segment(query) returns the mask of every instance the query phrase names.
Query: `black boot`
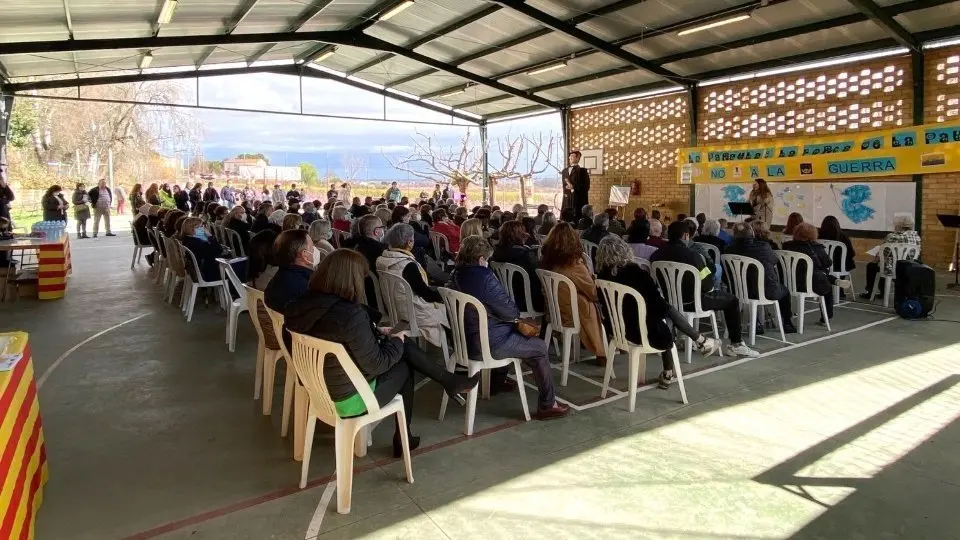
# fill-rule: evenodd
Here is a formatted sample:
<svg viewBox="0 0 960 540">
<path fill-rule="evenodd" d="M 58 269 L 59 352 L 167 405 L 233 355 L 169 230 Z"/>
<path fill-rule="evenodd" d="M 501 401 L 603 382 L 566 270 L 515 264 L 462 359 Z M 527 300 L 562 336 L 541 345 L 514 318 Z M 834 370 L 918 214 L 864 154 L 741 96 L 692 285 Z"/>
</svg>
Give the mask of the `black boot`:
<svg viewBox="0 0 960 540">
<path fill-rule="evenodd" d="M 395 432 L 393 440 L 393 458 L 399 458 L 403 457 L 403 450 L 400 432 Z M 410 450 L 412 452 L 418 448 L 421 441 L 420 437 L 412 434 L 408 434 Z"/>
<path fill-rule="evenodd" d="M 457 402 L 461 405 L 465 405 L 465 401 L 461 395 L 470 391 L 478 385 L 481 375 L 482 374 L 478 373 L 471 377 L 464 374 L 446 372 L 439 382 L 443 387 L 447 395 L 453 400 Z"/>
</svg>

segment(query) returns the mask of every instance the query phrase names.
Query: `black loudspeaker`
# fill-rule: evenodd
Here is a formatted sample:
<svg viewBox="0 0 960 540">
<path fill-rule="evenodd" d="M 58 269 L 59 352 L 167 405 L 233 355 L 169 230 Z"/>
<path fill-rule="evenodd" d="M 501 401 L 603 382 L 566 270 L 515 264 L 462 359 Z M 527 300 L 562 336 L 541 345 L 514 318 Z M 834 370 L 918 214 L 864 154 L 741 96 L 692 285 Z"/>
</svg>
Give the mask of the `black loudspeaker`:
<svg viewBox="0 0 960 540">
<path fill-rule="evenodd" d="M 896 266 L 895 275 L 894 307 L 898 314 L 907 318 L 920 318 L 928 316 L 934 307 L 935 301 L 936 275 L 931 267 L 915 261 L 898 261 Z"/>
</svg>

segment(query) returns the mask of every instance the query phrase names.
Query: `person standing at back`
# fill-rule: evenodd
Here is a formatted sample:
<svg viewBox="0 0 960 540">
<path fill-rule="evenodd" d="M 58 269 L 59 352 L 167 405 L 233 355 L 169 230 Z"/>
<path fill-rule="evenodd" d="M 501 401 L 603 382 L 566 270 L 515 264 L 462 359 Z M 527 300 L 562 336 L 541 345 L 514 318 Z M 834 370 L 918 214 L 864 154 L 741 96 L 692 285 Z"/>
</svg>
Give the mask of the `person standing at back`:
<svg viewBox="0 0 960 540">
<path fill-rule="evenodd" d="M 223 205 L 231 208 L 236 205 L 236 193 L 235 189 L 231 185 L 230 179 L 229 181 L 228 179 L 226 185 L 221 189 L 220 194 L 220 198 L 223 202 Z"/>
<path fill-rule="evenodd" d="M 118 215 L 121 215 L 124 211 L 126 200 L 126 194 L 124 188 L 118 184 L 114 189 L 114 194 L 116 198 Z"/>
<path fill-rule="evenodd" d="M 281 184 L 279 182 L 275 184 L 274 189 L 271 193 L 270 200 L 274 206 L 286 202 L 286 194 L 282 188 Z"/>
<path fill-rule="evenodd" d="M 398 187 L 397 182 L 392 182 L 390 187 L 386 191 L 384 195 L 384 199 L 390 202 L 398 203 L 403 195 Z"/>
<path fill-rule="evenodd" d="M 77 222 L 77 238 L 82 239 L 89 238 L 86 232 L 86 223 L 89 219 L 91 214 L 90 209 L 90 199 L 83 183 L 77 183 L 76 188 L 72 196 L 72 202 L 74 209 L 75 218 Z"/>
<path fill-rule="evenodd" d="M 219 193 L 215 187 L 214 188 L 213 182 L 208 182 L 208 187 L 203 191 L 202 201 L 206 207 L 206 203 L 215 202 L 219 202 Z"/>
<path fill-rule="evenodd" d="M 297 184 L 291 184 L 291 188 L 286 194 L 286 198 L 288 206 L 291 206 L 295 204 L 300 205 L 302 201 L 303 197 L 302 193 L 297 189 Z"/>
<path fill-rule="evenodd" d="M 93 237 L 97 238 L 101 219 L 105 221 L 106 236 L 116 236 L 111 232 L 110 217 L 110 213 L 112 205 L 112 194 L 106 183 L 105 179 L 101 178 L 97 186 L 91 189 L 88 194 L 93 207 L 94 221 Z"/>
</svg>

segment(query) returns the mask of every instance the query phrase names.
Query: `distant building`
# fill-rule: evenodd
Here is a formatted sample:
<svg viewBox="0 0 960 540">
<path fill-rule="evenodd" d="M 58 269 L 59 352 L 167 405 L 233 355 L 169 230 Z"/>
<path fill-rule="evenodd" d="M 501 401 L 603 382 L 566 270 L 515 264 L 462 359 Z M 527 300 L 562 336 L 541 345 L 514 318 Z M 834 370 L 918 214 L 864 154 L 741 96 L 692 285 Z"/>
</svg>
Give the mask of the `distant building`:
<svg viewBox="0 0 960 540">
<path fill-rule="evenodd" d="M 266 167 L 267 163 L 262 159 L 246 159 L 235 158 L 223 160 L 224 172 L 230 174 L 240 174 L 240 167 Z"/>
<path fill-rule="evenodd" d="M 297 182 L 301 181 L 301 170 L 299 166 L 295 167 L 264 166 L 248 166 L 244 165 L 238 167 L 236 172 L 230 174 L 237 175 L 240 179 L 287 182 Z"/>
</svg>

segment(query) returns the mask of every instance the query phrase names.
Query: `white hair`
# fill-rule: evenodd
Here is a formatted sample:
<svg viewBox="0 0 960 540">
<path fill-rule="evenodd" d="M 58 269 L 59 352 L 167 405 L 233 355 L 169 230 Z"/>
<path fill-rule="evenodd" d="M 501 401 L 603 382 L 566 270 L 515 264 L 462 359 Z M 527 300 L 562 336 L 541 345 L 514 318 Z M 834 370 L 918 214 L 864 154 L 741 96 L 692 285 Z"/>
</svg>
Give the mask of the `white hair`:
<svg viewBox="0 0 960 540">
<path fill-rule="evenodd" d="M 702 233 L 707 236 L 717 236 L 720 230 L 720 224 L 718 220 L 710 218 L 706 220 L 703 225 Z"/>
<path fill-rule="evenodd" d="M 650 227 L 650 237 L 658 237 L 662 236 L 663 230 L 663 225 L 659 220 L 655 219 L 649 219 Z"/>
<path fill-rule="evenodd" d="M 909 215 L 894 216 L 893 222 L 895 231 L 901 232 L 904 231 L 913 230 L 915 225 L 913 217 Z"/>
</svg>

